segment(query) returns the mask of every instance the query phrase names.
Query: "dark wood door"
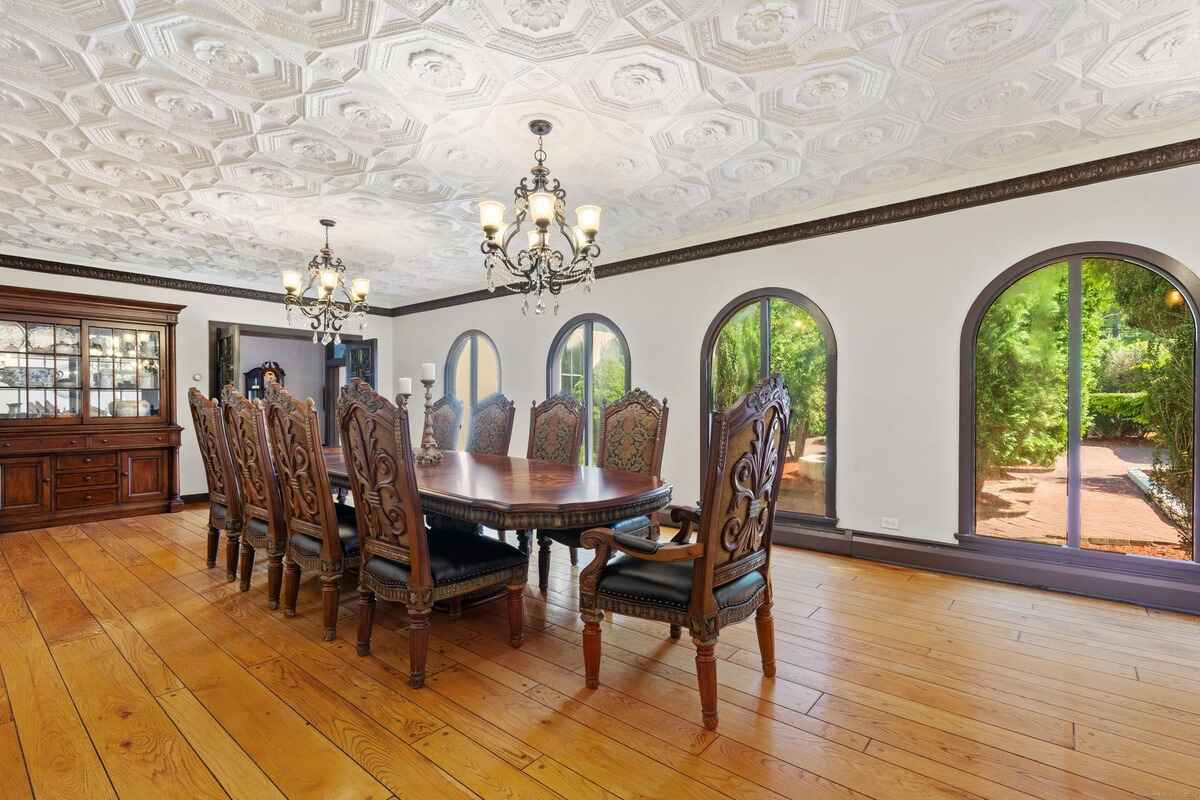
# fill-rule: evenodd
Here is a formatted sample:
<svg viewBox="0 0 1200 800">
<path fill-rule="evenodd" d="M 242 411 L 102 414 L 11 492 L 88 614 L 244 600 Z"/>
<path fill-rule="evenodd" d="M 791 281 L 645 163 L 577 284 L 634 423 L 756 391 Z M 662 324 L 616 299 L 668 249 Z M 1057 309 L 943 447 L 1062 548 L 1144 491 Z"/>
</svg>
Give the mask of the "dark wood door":
<svg viewBox="0 0 1200 800">
<path fill-rule="evenodd" d="M 47 456 L 0 458 L 0 519 L 5 519 L 43 513 L 51 511 L 51 459 Z"/>
<path fill-rule="evenodd" d="M 121 503 L 164 499 L 168 494 L 168 452 L 161 450 L 139 450 L 135 451 L 122 451 L 121 456 L 121 490 L 120 499 Z"/>
</svg>

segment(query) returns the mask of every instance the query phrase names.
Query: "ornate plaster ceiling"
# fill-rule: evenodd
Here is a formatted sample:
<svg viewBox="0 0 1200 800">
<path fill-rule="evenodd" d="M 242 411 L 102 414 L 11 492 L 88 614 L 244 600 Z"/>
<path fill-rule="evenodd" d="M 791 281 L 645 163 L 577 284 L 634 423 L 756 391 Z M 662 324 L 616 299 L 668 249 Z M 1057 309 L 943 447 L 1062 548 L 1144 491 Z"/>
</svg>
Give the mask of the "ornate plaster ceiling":
<svg viewBox="0 0 1200 800">
<path fill-rule="evenodd" d="M 475 203 L 484 198 L 506 199 L 531 162 L 530 117 L 554 121 L 548 164 L 574 200 L 606 206 L 600 240 L 606 261 L 721 236 L 1194 136 L 1200 124 L 1200 7 L 1191 0 L 0 0 L 0 250 L 226 284 L 277 289 L 279 270 L 304 264 L 321 241 L 317 217 L 335 217 L 334 247 L 356 273 L 372 278 L 376 304 L 407 303 L 482 286 Z"/>
</svg>

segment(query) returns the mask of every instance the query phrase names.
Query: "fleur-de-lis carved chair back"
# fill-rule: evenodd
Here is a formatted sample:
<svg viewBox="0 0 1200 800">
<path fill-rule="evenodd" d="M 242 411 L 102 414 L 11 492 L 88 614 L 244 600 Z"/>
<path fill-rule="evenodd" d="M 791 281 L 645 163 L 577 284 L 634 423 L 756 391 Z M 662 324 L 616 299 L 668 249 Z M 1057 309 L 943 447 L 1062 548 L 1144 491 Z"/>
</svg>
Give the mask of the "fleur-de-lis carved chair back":
<svg viewBox="0 0 1200 800">
<path fill-rule="evenodd" d="M 433 433 L 439 449 L 444 450 L 458 450 L 458 439 L 462 424 L 463 408 L 462 402 L 452 396 L 444 396 L 431 405 L 431 417 Z"/>
<path fill-rule="evenodd" d="M 337 415 L 344 457 L 355 501 L 364 562 L 375 555 L 409 565 L 410 573 L 409 586 L 415 589 L 432 585 L 428 553 L 428 544 L 413 465 L 407 409 L 396 406 L 375 392 L 362 379 L 354 379 L 351 384 L 343 388 L 338 400 Z"/>
<path fill-rule="evenodd" d="M 705 484 L 702 495 L 702 521 L 696 540 L 705 545 L 705 556 L 697 564 L 693 600 L 694 611 L 707 606 L 712 601 L 712 590 L 757 569 L 767 574 L 773 523 L 786 452 L 790 417 L 790 403 L 787 387 L 778 374 L 761 382 L 731 408 L 713 417 Z"/>
<path fill-rule="evenodd" d="M 302 401 L 292 395 L 276 382 L 268 384 L 265 403 L 270 447 L 280 487 L 283 513 L 290 533 L 301 533 L 323 540 L 327 540 L 326 531 L 337 530 L 337 520 L 330 484 L 323 457 L 315 403 L 310 399 Z M 324 542 L 330 553 L 322 552 L 322 560 L 341 556 L 333 550 L 339 546 L 335 536 L 333 542 Z"/>
<path fill-rule="evenodd" d="M 255 548 L 264 548 L 268 556 L 268 600 L 271 609 L 278 606 L 282 575 L 282 559 L 287 543 L 287 529 L 282 507 L 278 483 L 270 451 L 265 416 L 261 401 L 247 399 L 230 383 L 222 391 L 222 410 L 234 468 L 238 473 L 244 511 L 241 575 L 243 592 L 249 588 Z"/>
<path fill-rule="evenodd" d="M 515 416 L 515 404 L 501 393 L 494 393 L 479 401 L 473 410 L 470 421 L 466 450 L 473 453 L 497 455 L 508 455 Z"/>
<path fill-rule="evenodd" d="M 207 561 L 209 569 L 214 567 L 219 541 L 219 529 L 227 531 L 227 577 L 230 581 L 236 578 L 239 542 L 243 518 L 242 504 L 236 474 L 232 464 L 219 404 L 216 400 L 207 397 L 194 386 L 188 391 L 189 405 L 207 480 L 210 507 Z"/>
<path fill-rule="evenodd" d="M 599 467 L 640 473 L 657 477 L 661 475 L 669 410 L 665 399 L 661 402 L 640 388 L 635 388 L 624 396 L 604 409 L 598 463 Z"/>
<path fill-rule="evenodd" d="M 532 406 L 527 451 L 527 458 L 547 460 L 573 465 L 578 464 L 583 432 L 584 410 L 581 403 L 568 392 L 562 392 Z"/>
</svg>

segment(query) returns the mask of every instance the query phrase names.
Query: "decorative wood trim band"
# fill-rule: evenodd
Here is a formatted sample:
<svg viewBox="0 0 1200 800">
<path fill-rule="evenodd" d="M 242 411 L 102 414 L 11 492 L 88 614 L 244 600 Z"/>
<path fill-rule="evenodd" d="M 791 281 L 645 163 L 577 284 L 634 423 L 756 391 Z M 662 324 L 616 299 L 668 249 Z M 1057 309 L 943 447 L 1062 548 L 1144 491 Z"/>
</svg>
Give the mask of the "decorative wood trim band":
<svg viewBox="0 0 1200 800">
<path fill-rule="evenodd" d="M 1193 139 L 1005 180 L 737 236 L 597 266 L 597 278 L 604 278 L 780 244 L 935 215 L 952 211 L 1200 163 L 1200 139 Z M 281 293 L 51 261 L 0 253 L 0 267 L 52 274 L 270 302 L 283 302 Z M 368 314 L 393 318 L 506 296 L 503 290 L 493 293 L 483 289 L 390 308 L 371 307 Z"/>
<path fill-rule="evenodd" d="M 978 206 L 1200 163 L 1200 138 L 1176 143 L 910 200 L 771 229 L 597 266 L 597 278 L 610 277 L 738 252 L 920 218 Z M 390 310 L 390 316 L 404 316 L 504 296 L 502 292 L 476 291 L 397 307 Z"/>
</svg>

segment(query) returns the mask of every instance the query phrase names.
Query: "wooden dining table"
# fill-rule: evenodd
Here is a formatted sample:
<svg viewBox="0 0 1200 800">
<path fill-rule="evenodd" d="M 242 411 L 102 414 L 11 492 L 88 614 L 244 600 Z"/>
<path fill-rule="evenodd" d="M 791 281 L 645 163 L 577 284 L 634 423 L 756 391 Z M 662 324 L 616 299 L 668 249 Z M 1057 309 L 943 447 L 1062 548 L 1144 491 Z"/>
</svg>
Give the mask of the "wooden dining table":
<svg viewBox="0 0 1200 800">
<path fill-rule="evenodd" d="M 632 517 L 650 514 L 669 505 L 673 486 L 660 478 L 591 466 L 572 466 L 550 461 L 444 450 L 441 462 L 434 465 L 415 464 L 415 471 L 423 511 L 503 530 L 523 531 L 554 528 L 598 527 Z M 323 453 L 332 486 L 341 491 L 349 491 L 349 477 L 341 448 L 325 447 Z"/>
</svg>

